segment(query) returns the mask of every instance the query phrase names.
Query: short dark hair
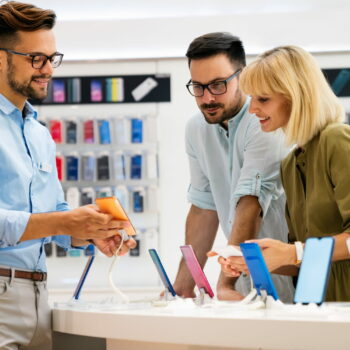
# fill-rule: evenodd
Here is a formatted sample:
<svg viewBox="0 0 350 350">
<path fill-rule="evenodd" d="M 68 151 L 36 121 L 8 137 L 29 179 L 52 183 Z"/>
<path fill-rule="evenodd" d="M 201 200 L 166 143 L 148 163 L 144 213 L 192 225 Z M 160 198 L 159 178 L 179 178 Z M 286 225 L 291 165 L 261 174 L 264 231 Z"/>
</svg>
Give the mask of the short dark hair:
<svg viewBox="0 0 350 350">
<path fill-rule="evenodd" d="M 0 6 L 0 47 L 5 47 L 16 42 L 18 38 L 17 31 L 24 31 L 29 32 L 41 29 L 51 29 L 54 27 L 56 19 L 56 15 L 54 11 L 41 9 L 31 4 L 28 4 L 15 1 L 8 1 Z"/>
<path fill-rule="evenodd" d="M 188 58 L 188 62 L 189 66 L 192 60 L 200 59 L 210 57 L 222 53 L 226 55 L 233 64 L 237 64 L 239 67 L 243 68 L 246 64 L 245 52 L 243 44 L 239 37 L 233 35 L 227 32 L 216 32 L 212 33 L 209 33 L 196 38 L 191 43 L 186 53 L 186 57 Z"/>
</svg>

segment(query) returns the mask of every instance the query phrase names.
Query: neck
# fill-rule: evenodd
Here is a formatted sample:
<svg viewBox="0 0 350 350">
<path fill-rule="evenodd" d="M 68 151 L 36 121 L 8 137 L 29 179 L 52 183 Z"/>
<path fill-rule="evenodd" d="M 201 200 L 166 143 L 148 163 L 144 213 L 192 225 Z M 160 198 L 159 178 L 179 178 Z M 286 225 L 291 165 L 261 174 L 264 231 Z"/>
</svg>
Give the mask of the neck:
<svg viewBox="0 0 350 350">
<path fill-rule="evenodd" d="M 229 119 L 222 122 L 221 121 L 221 126 L 227 130 L 228 130 L 228 126 L 229 120 L 233 119 L 240 111 L 244 105 L 246 101 L 247 97 L 246 95 L 242 93 L 238 102 L 233 111 L 233 116 Z"/>
<path fill-rule="evenodd" d="M 26 102 L 27 98 L 21 95 L 15 94 L 10 92 L 5 89 L 0 89 L 0 93 L 6 98 L 14 105 L 20 110 L 22 111 Z"/>
</svg>

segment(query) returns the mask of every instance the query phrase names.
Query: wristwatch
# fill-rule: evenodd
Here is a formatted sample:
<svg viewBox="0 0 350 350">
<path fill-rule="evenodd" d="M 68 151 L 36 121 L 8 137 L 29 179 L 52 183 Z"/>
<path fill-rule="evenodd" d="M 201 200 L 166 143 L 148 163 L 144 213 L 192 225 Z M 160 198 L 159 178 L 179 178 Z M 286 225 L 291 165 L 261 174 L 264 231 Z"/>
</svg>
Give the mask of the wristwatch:
<svg viewBox="0 0 350 350">
<path fill-rule="evenodd" d="M 303 243 L 299 241 L 295 241 L 294 244 L 296 251 L 296 260 L 295 265 L 299 267 L 302 261 L 303 255 Z"/>
</svg>

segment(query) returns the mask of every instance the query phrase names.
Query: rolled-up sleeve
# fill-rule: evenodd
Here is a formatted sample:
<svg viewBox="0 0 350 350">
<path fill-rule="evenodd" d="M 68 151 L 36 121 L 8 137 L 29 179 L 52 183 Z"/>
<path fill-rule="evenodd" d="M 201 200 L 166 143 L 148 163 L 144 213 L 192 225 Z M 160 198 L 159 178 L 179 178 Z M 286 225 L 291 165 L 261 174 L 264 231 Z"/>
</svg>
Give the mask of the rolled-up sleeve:
<svg viewBox="0 0 350 350">
<path fill-rule="evenodd" d="M 234 208 L 241 197 L 248 196 L 256 196 L 262 209 L 263 216 L 265 216 L 272 201 L 278 198 L 282 195 L 283 191 L 279 174 L 280 162 L 288 152 L 287 148 L 284 144 L 284 138 L 282 132 L 279 131 L 270 133 L 261 132 L 259 123 L 253 120 L 250 124 L 246 131 L 244 149 L 244 153 L 243 162 L 239 179 L 232 198 Z"/>
<path fill-rule="evenodd" d="M 187 127 L 186 132 L 186 150 L 188 157 L 189 161 L 190 173 L 190 185 L 188 189 L 187 198 L 189 202 L 198 207 L 202 209 L 216 210 L 215 203 L 212 194 L 208 177 L 204 173 L 201 167 L 199 160 L 194 151 L 190 141 L 191 139 L 191 134 L 190 129 L 191 128 Z"/>
<path fill-rule="evenodd" d="M 23 211 L 16 211 L 10 210 L 0 209 L 0 248 L 3 248 L 17 245 L 24 232 L 29 220 L 31 214 Z"/>
</svg>

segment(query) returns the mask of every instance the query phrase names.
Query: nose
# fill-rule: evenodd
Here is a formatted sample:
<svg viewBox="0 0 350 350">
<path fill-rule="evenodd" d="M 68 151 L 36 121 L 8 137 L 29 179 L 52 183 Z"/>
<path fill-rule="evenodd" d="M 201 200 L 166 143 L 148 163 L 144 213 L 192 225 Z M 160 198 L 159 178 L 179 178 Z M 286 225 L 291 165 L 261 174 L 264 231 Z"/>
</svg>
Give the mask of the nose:
<svg viewBox="0 0 350 350">
<path fill-rule="evenodd" d="M 49 59 L 48 59 L 44 65 L 40 70 L 41 73 L 46 75 L 50 75 L 50 77 L 53 73 L 53 68 L 51 63 Z"/>
<path fill-rule="evenodd" d="M 204 88 L 203 96 L 201 97 L 200 97 L 203 103 L 208 104 L 213 103 L 215 100 L 215 95 L 213 95 L 209 92 L 208 88 Z"/>
</svg>

